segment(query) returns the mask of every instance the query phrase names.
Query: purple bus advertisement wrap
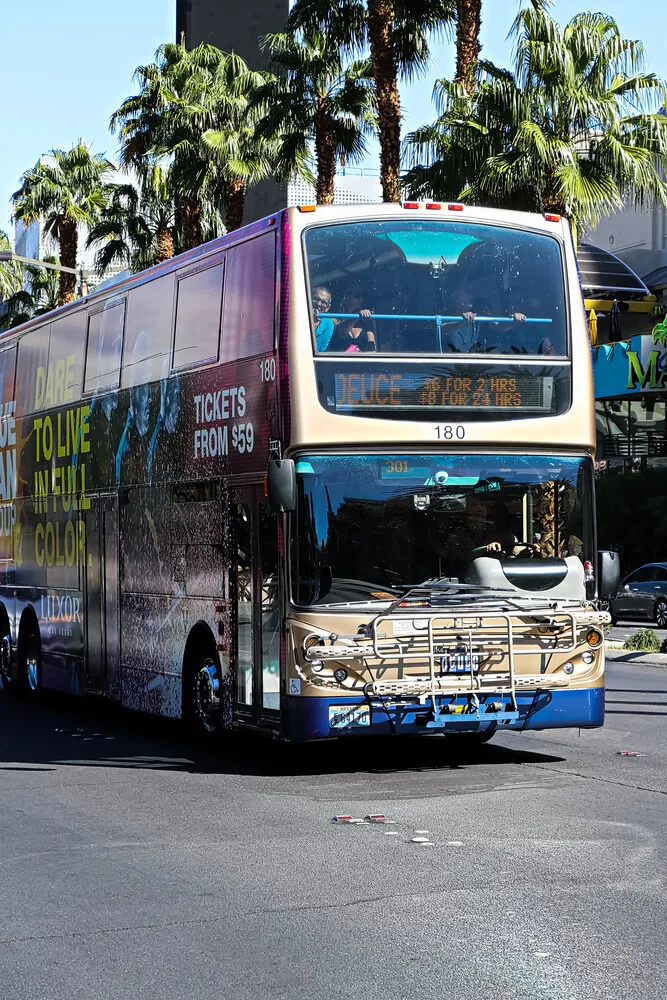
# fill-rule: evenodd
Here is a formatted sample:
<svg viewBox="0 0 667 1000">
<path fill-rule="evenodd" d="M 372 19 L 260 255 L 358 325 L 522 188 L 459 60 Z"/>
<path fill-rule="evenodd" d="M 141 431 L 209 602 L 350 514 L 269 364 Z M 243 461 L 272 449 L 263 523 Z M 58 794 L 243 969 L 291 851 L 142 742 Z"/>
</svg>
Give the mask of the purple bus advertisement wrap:
<svg viewBox="0 0 667 1000">
<path fill-rule="evenodd" d="M 0 677 L 6 695 L 35 696 L 43 691 L 98 695 L 143 712 L 185 720 L 204 736 L 245 725 L 291 740 L 381 732 L 433 732 L 483 741 L 500 729 L 602 724 L 602 627 L 607 618 L 596 604 L 606 586 L 595 550 L 590 360 L 572 247 L 566 228 L 533 216 L 478 209 L 436 222 L 425 208 L 408 214 L 400 205 L 285 211 L 33 320 L 0 337 Z"/>
</svg>

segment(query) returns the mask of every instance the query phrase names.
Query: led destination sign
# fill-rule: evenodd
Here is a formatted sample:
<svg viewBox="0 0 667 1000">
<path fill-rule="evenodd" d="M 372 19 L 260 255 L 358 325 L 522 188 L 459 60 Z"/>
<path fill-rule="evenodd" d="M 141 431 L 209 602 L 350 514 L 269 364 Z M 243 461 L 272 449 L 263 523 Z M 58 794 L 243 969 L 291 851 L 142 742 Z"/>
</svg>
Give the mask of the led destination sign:
<svg viewBox="0 0 667 1000">
<path fill-rule="evenodd" d="M 428 362 L 401 362 L 376 356 L 372 359 L 319 359 L 314 362 L 320 404 L 331 413 L 383 419 L 431 420 L 441 414 L 449 418 L 483 421 L 490 419 L 507 420 L 559 414 L 569 409 L 571 398 L 571 366 L 566 362 L 509 361 L 505 363 L 464 362 L 452 363 L 430 358 Z"/>
<path fill-rule="evenodd" d="M 551 412 L 552 406 L 554 379 L 552 375 L 494 373 L 490 374 L 449 374 L 437 375 L 413 372 L 355 371 L 335 371 L 333 401 L 335 412 L 377 411 L 395 408 L 426 410 L 430 411 L 471 409 L 492 411 L 527 410 L 538 412 Z"/>
</svg>

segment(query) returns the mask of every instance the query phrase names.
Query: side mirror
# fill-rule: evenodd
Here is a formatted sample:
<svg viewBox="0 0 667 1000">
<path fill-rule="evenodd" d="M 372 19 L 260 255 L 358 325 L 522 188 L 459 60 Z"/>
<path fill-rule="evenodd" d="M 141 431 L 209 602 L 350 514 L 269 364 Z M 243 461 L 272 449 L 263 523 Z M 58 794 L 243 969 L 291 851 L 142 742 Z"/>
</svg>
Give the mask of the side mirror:
<svg viewBox="0 0 667 1000">
<path fill-rule="evenodd" d="M 294 511 L 296 506 L 296 485 L 295 462 L 290 459 L 270 459 L 267 474 L 267 490 L 270 509 L 274 512 L 287 512 Z"/>
<path fill-rule="evenodd" d="M 618 590 L 620 579 L 620 561 L 619 554 L 615 552 L 607 550 L 600 550 L 598 553 L 598 598 L 604 600 L 608 600 L 615 596 Z"/>
</svg>

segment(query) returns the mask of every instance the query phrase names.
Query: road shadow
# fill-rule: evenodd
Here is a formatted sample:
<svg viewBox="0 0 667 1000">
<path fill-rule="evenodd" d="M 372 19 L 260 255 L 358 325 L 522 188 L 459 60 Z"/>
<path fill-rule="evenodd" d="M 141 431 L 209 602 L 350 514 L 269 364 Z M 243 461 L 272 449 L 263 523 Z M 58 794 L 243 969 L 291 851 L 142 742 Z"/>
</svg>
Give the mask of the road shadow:
<svg viewBox="0 0 667 1000">
<path fill-rule="evenodd" d="M 0 692 L 0 774 L 4 771 L 52 771 L 62 765 L 88 767 L 131 768 L 260 776 L 309 776 L 354 773 L 387 773 L 460 769 L 482 765 L 513 765 L 562 762 L 561 756 L 488 744 L 473 748 L 460 746 L 438 735 L 364 738 L 353 737 L 302 744 L 284 744 L 256 734 L 229 733 L 211 748 L 191 741 L 180 723 L 125 711 L 114 705 L 50 695 L 33 704 Z"/>
</svg>

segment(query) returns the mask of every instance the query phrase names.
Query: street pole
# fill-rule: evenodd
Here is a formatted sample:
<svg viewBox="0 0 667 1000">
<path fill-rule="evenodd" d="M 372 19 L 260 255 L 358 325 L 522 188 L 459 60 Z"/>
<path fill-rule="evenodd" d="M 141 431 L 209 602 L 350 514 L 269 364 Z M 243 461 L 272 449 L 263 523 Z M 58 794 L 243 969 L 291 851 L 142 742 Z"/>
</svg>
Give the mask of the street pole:
<svg viewBox="0 0 667 1000">
<path fill-rule="evenodd" d="M 22 256 L 10 250 L 8 251 L 0 251 L 0 263 L 7 262 L 7 263 L 16 262 L 32 265 L 46 269 L 50 269 L 75 275 L 79 280 L 79 294 L 82 298 L 88 292 L 87 285 L 87 279 L 83 265 L 78 269 L 48 262 L 33 258 Z"/>
</svg>

